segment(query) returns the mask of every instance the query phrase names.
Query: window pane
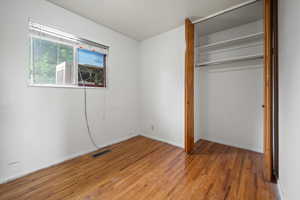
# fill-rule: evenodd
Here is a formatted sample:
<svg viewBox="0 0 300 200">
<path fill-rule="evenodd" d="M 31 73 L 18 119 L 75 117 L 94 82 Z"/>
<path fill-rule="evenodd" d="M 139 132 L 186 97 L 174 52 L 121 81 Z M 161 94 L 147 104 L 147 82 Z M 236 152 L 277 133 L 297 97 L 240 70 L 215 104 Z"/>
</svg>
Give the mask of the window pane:
<svg viewBox="0 0 300 200">
<path fill-rule="evenodd" d="M 78 70 L 79 72 L 78 77 L 78 81 L 79 85 L 93 86 L 100 87 L 104 87 L 105 85 L 105 55 L 101 54 L 101 53 L 84 49 L 78 49 Z"/>
<path fill-rule="evenodd" d="M 73 83 L 73 47 L 59 43 L 54 42 L 42 39 L 32 38 L 32 64 L 33 82 L 39 84 L 69 84 Z"/>
<path fill-rule="evenodd" d="M 103 67 L 104 65 L 104 55 L 98 52 L 88 50 L 84 49 L 78 49 L 78 63 L 81 65 L 87 65 L 99 67 Z"/>
</svg>

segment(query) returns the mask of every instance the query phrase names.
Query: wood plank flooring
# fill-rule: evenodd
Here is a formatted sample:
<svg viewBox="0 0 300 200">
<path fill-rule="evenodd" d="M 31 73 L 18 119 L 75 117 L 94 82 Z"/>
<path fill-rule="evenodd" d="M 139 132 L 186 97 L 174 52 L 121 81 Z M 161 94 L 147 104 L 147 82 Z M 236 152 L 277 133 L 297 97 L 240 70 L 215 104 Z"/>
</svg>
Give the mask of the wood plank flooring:
<svg viewBox="0 0 300 200">
<path fill-rule="evenodd" d="M 196 151 L 191 155 L 185 154 L 183 149 L 161 142 L 139 136 L 123 142 L 107 147 L 113 151 L 98 158 L 93 158 L 88 154 L 49 168 L 42 170 L 8 183 L 0 185 L 0 200 L 17 200 L 21 199 L 40 200 L 78 199 L 91 200 L 97 199 L 106 200 L 120 199 L 124 200 L 165 199 L 187 200 L 191 199 L 202 200 L 219 200 L 223 199 L 238 200 L 269 200 L 277 199 L 276 185 L 264 181 L 262 172 L 263 158 L 261 154 L 206 141 L 202 141 L 196 144 Z"/>
</svg>

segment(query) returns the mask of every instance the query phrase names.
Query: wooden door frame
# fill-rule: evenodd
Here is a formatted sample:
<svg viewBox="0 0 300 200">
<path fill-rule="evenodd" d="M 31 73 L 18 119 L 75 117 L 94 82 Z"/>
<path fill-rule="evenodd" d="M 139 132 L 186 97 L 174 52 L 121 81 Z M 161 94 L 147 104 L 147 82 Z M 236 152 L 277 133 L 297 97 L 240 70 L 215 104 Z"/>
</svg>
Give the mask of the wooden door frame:
<svg viewBox="0 0 300 200">
<path fill-rule="evenodd" d="M 273 178 L 273 113 L 273 86 L 274 82 L 273 77 L 273 66 L 272 57 L 275 53 L 277 56 L 276 48 L 274 52 L 273 45 L 277 43 L 277 38 L 272 35 L 278 30 L 273 29 L 273 22 L 275 14 L 273 8 L 277 1 L 275 0 L 264 0 L 264 33 L 265 31 L 264 40 L 264 137 L 264 176 L 266 180 L 271 181 Z M 194 25 L 189 19 L 185 19 L 185 35 L 186 41 L 185 64 L 185 152 L 190 153 L 193 151 L 194 141 L 194 66 Z"/>
<path fill-rule="evenodd" d="M 278 153 L 278 146 L 274 148 L 274 141 L 278 143 L 278 61 L 278 32 L 277 28 L 278 12 L 277 13 L 278 5 L 278 0 L 264 0 L 264 55 L 265 53 L 264 60 L 264 176 L 266 180 L 271 181 L 276 181 L 277 173 L 278 169 L 278 165 L 274 164 L 273 160 L 276 159 L 275 163 L 278 162 L 277 151 Z M 273 154 L 275 149 L 275 155 Z"/>
<path fill-rule="evenodd" d="M 279 96 L 279 82 L 278 77 L 279 79 L 278 49 L 278 0 L 273 0 L 273 29 L 272 27 L 273 33 L 273 85 L 273 121 L 273 146 L 274 144 L 273 151 L 274 155 L 273 156 L 273 170 L 274 180 L 278 181 L 277 180 L 279 177 Z"/>
<path fill-rule="evenodd" d="M 185 35 L 186 41 L 185 62 L 185 152 L 187 153 L 191 153 L 193 149 L 194 145 L 194 67 L 195 69 L 194 62 L 194 29 L 195 25 L 189 20 L 191 19 L 186 19 L 185 22 Z"/>
</svg>

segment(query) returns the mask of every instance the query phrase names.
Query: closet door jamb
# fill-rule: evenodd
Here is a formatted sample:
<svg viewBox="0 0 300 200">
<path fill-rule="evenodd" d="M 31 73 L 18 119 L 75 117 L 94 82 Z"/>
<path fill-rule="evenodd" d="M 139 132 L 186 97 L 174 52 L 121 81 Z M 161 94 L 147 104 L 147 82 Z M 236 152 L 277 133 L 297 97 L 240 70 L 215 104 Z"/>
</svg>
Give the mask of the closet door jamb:
<svg viewBox="0 0 300 200">
<path fill-rule="evenodd" d="M 188 153 L 192 153 L 192 152 L 194 145 L 194 70 L 195 66 L 194 65 L 194 24 L 189 20 L 191 19 L 186 19 L 185 22 L 185 38 L 186 42 L 185 61 L 185 152 Z"/>
</svg>

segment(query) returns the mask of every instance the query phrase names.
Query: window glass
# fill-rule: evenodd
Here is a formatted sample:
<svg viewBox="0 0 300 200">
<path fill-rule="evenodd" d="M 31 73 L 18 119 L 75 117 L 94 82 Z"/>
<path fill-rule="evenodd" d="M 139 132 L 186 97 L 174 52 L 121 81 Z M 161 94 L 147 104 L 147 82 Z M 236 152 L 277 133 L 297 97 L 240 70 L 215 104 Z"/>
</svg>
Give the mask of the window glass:
<svg viewBox="0 0 300 200">
<path fill-rule="evenodd" d="M 98 67 L 103 67 L 104 65 L 104 55 L 95 51 L 93 51 L 85 49 L 78 49 L 78 64 L 83 65 L 88 65 Z"/>
<path fill-rule="evenodd" d="M 78 49 L 78 81 L 79 85 L 91 86 L 98 87 L 105 87 L 105 55 L 101 54 L 101 53 L 85 49 Z"/>
<path fill-rule="evenodd" d="M 73 82 L 72 78 L 72 74 L 74 65 L 73 60 L 74 60 L 73 56 L 74 54 L 72 46 L 65 45 L 63 44 L 41 39 L 36 38 L 32 38 L 32 73 L 33 83 L 42 84 L 57 84 L 57 82 L 63 83 L 60 77 L 63 76 L 57 72 L 62 68 L 68 68 L 64 70 L 69 72 L 68 79 L 65 83 L 71 83 Z"/>
</svg>

